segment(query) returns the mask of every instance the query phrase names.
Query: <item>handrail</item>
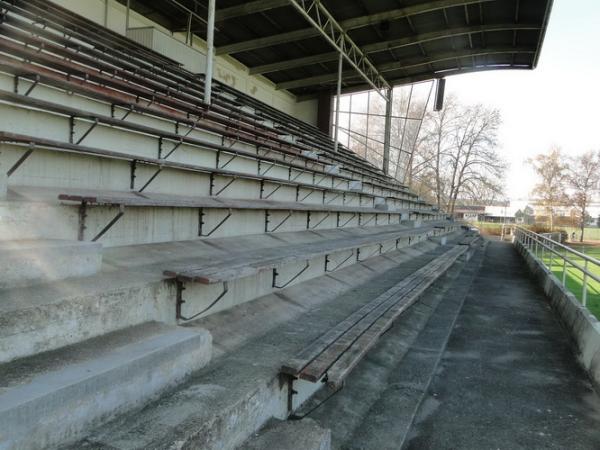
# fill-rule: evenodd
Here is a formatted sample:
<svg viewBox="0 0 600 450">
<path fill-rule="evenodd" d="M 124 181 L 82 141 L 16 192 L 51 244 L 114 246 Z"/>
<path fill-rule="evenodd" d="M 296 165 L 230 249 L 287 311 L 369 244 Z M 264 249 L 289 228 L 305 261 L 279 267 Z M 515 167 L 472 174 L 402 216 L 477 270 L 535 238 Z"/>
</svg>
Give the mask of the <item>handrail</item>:
<svg viewBox="0 0 600 450">
<path fill-rule="evenodd" d="M 515 240 L 534 255 L 545 267 L 552 271 L 553 261 L 553 254 L 563 261 L 562 276 L 562 285 L 566 286 L 566 275 L 567 263 L 582 272 L 583 283 L 582 290 L 582 302 L 583 306 L 587 306 L 588 283 L 588 277 L 600 284 L 600 277 L 588 269 L 590 264 L 600 268 L 600 260 L 573 249 L 548 237 L 531 231 L 519 226 L 515 226 Z M 544 257 L 545 250 L 550 252 L 550 261 L 547 266 Z M 585 261 L 582 265 L 566 255 L 575 256 Z M 541 246 L 541 257 L 537 256 L 540 251 Z M 562 248 L 563 252 L 559 252 Z M 556 250 L 557 246 L 559 250 Z"/>
</svg>

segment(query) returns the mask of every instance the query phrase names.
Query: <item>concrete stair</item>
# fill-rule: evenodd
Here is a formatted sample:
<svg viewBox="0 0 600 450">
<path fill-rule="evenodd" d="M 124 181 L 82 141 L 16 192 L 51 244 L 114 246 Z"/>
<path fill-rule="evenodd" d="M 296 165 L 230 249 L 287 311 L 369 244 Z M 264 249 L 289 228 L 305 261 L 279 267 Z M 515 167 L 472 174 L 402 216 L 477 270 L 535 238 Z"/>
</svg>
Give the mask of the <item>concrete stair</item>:
<svg viewBox="0 0 600 450">
<path fill-rule="evenodd" d="M 187 329 L 151 322 L 83 342 L 51 352 L 43 353 L 0 366 L 0 443 L 2 450 L 30 450 L 48 448 L 77 438 L 91 427 L 97 426 L 122 412 L 140 407 L 167 389 L 181 382 L 194 371 L 206 365 L 211 357 L 211 334 L 203 329 Z"/>
<path fill-rule="evenodd" d="M 94 275 L 100 270 L 102 258 L 102 244 L 95 242 L 69 241 L 53 239 L 45 239 L 41 240 L 22 240 L 0 241 L 0 289 L 23 286 L 76 277 L 84 277 Z"/>
<path fill-rule="evenodd" d="M 266 449 L 289 450 L 330 450 L 331 446 L 331 431 L 321 427 L 314 421 L 310 419 L 306 419 L 301 421 L 273 421 L 269 423 L 253 437 L 240 447 L 240 450 L 262 450 Z"/>
<path fill-rule="evenodd" d="M 327 399 L 329 392 L 323 391 L 319 392 L 299 409 L 297 415 L 315 420 L 321 427 L 332 429 L 332 449 L 400 449 L 409 436 L 409 431 L 437 368 L 449 335 L 471 285 L 480 268 L 485 250 L 478 243 L 470 251 L 472 257 L 468 261 L 451 269 L 448 274 L 427 291 L 418 304 L 402 316 L 347 379 L 344 389 L 331 399 Z"/>
<path fill-rule="evenodd" d="M 446 250 L 433 243 L 425 241 L 414 248 L 405 248 L 306 282 L 301 283 L 253 301 L 187 324 L 186 328 L 207 328 L 215 338 L 215 353 L 219 355 L 210 365 L 196 373 L 190 380 L 139 412 L 121 416 L 89 433 L 86 438 L 68 448 L 120 449 L 171 448 L 236 449 L 271 419 L 285 420 L 293 408 L 307 399 L 320 385 L 311 383 L 312 391 L 305 390 L 294 383 L 294 387 L 299 393 L 291 396 L 288 383 L 279 376 L 280 364 L 291 354 L 298 351 L 362 304 L 397 283 L 401 279 Z"/>
</svg>

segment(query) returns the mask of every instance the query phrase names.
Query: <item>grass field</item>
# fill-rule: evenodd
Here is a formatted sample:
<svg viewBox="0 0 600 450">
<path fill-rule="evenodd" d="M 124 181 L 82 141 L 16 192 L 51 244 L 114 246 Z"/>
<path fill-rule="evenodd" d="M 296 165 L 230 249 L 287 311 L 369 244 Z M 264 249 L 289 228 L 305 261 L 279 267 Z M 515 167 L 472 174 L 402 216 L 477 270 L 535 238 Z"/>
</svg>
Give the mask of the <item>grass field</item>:
<svg viewBox="0 0 600 450">
<path fill-rule="evenodd" d="M 588 277 L 587 305 L 588 309 L 600 320 L 600 283 Z M 579 269 L 567 266 L 566 287 L 577 296 L 581 302 L 583 289 L 583 274 Z M 587 245 L 583 246 L 575 245 L 571 245 L 572 248 L 585 254 L 600 260 L 600 246 L 591 246 Z M 563 273 L 563 267 L 562 260 L 554 256 L 551 270 L 558 279 L 562 281 Z M 600 277 L 600 266 L 589 263 L 588 267 L 591 272 Z M 570 259 L 583 266 L 583 259 L 570 254 Z M 550 260 L 549 255 L 545 254 L 544 261 L 548 267 Z"/>
<path fill-rule="evenodd" d="M 591 240 L 600 241 L 600 228 L 596 227 L 586 227 L 584 233 L 584 240 Z M 562 228 L 566 230 L 570 237 L 573 232 L 575 232 L 577 240 L 579 239 L 580 229 L 571 227 L 557 227 Z"/>
</svg>

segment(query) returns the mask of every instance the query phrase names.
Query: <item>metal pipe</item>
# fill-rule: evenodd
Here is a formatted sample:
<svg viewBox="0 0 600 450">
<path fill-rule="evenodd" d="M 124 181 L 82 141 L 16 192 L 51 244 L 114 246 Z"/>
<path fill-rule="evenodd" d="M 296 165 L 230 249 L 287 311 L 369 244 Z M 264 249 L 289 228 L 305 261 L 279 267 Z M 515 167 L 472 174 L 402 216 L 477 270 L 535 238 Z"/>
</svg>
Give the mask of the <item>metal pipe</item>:
<svg viewBox="0 0 600 450">
<path fill-rule="evenodd" d="M 192 31 L 191 33 L 192 17 L 193 17 L 191 11 L 188 18 L 187 30 L 186 35 L 186 43 L 191 46 L 192 46 Z"/>
<path fill-rule="evenodd" d="M 215 0 L 209 0 L 208 7 L 207 39 L 206 69 L 205 78 L 204 101 L 205 104 L 210 105 L 211 103 L 212 80 L 213 70 L 214 48 L 214 34 L 215 12 Z"/>
<path fill-rule="evenodd" d="M 343 62 L 343 53 L 341 52 L 339 53 L 338 68 L 337 93 L 336 94 L 336 111 L 335 118 L 334 141 L 334 152 L 337 152 L 339 143 L 338 142 L 339 117 L 340 102 L 341 90 L 342 74 Z"/>
<path fill-rule="evenodd" d="M 393 88 L 388 89 L 386 105 L 385 118 L 384 142 L 383 163 L 383 172 L 387 175 L 389 174 L 390 152 L 391 130 L 391 120 L 393 97 Z"/>
<path fill-rule="evenodd" d="M 126 19 L 125 34 L 127 34 L 128 28 L 129 30 L 130 20 L 130 0 L 127 0 L 126 9 Z"/>
</svg>

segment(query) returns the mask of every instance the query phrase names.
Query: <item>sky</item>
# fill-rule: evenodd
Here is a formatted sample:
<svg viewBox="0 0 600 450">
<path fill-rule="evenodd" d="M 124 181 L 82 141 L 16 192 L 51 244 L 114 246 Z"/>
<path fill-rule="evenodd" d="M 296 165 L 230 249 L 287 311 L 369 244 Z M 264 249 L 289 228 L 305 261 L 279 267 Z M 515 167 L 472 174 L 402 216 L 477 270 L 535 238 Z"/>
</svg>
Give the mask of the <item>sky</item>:
<svg viewBox="0 0 600 450">
<path fill-rule="evenodd" d="M 500 109 L 503 121 L 499 134 L 499 150 L 510 164 L 506 182 L 506 195 L 512 200 L 527 198 L 535 182 L 532 169 L 524 162 L 527 158 L 546 151 L 553 145 L 559 145 L 567 155 L 575 155 L 590 150 L 600 150 L 600 0 L 555 0 L 539 63 L 534 71 L 497 71 L 460 75 L 447 78 L 446 92 L 454 94 L 465 103 L 480 103 Z"/>
</svg>

